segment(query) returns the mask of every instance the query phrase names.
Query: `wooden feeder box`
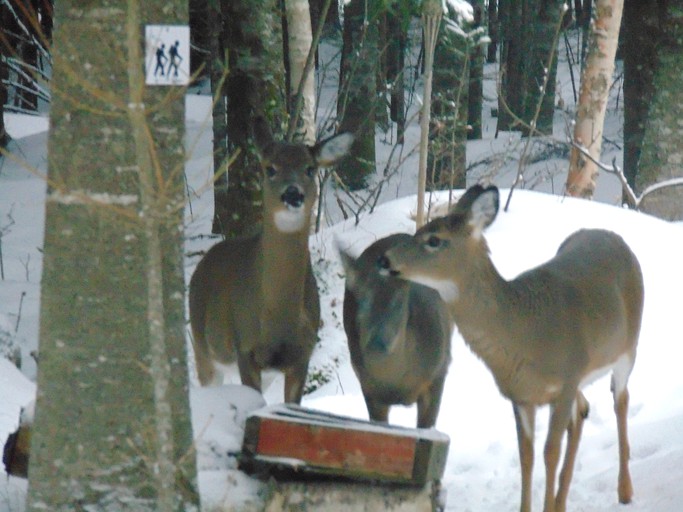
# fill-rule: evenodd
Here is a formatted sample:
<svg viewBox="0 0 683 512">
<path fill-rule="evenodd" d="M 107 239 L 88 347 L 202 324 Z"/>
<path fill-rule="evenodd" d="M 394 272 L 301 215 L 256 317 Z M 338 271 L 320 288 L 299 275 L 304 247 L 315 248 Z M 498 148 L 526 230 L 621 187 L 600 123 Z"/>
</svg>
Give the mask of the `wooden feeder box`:
<svg viewBox="0 0 683 512">
<path fill-rule="evenodd" d="M 299 475 L 311 476 L 320 475 L 331 477 L 378 481 L 420 486 L 442 477 L 446 462 L 449 443 L 448 436 L 433 429 L 412 429 L 365 421 L 308 409 L 292 404 L 278 404 L 255 411 L 247 418 L 240 466 L 248 472 L 267 472 L 289 477 Z"/>
</svg>

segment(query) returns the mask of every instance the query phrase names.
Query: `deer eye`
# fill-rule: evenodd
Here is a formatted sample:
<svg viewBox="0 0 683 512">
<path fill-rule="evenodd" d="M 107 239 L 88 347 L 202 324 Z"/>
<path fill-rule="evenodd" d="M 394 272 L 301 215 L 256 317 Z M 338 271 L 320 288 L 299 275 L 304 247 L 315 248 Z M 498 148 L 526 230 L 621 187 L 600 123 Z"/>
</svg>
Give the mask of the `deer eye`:
<svg viewBox="0 0 683 512">
<path fill-rule="evenodd" d="M 273 178 L 277 173 L 277 169 L 273 166 L 267 166 L 265 170 L 266 174 L 268 178 Z"/>
<path fill-rule="evenodd" d="M 317 169 L 315 166 L 308 166 L 306 169 L 306 174 L 309 178 L 313 178 L 316 175 Z"/>
<path fill-rule="evenodd" d="M 425 243 L 425 247 L 429 250 L 434 250 L 439 248 L 444 244 L 444 240 L 443 240 L 439 237 L 435 235 L 430 235 L 427 239 Z"/>
</svg>

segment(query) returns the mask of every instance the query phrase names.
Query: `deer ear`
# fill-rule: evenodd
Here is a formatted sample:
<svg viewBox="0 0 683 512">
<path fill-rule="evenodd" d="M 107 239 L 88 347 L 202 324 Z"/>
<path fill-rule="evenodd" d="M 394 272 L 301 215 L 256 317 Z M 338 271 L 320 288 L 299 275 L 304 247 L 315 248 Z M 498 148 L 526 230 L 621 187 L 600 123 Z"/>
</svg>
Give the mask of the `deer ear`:
<svg viewBox="0 0 683 512">
<path fill-rule="evenodd" d="M 273 134 L 268 123 L 265 118 L 259 115 L 254 119 L 252 127 L 252 134 L 255 146 L 260 156 L 264 156 L 267 152 L 269 148 L 274 142 Z"/>
<path fill-rule="evenodd" d="M 311 148 L 311 152 L 319 166 L 323 167 L 331 165 L 335 163 L 347 154 L 355 138 L 351 133 L 343 132 L 320 142 Z"/>
<path fill-rule="evenodd" d="M 477 239 L 481 237 L 484 230 L 495 220 L 499 206 L 499 190 L 494 186 L 490 186 L 485 189 L 473 200 L 469 209 L 469 218 L 468 223 L 472 228 L 472 236 Z"/>
<path fill-rule="evenodd" d="M 343 268 L 345 272 L 346 282 L 346 287 L 350 289 L 354 289 L 357 283 L 357 279 L 356 260 L 343 249 L 339 245 L 337 246 Z"/>
<path fill-rule="evenodd" d="M 470 210 L 473 203 L 486 189 L 480 184 L 476 184 L 468 189 L 466 191 L 459 199 L 457 203 L 452 207 L 449 213 L 465 213 Z"/>
</svg>

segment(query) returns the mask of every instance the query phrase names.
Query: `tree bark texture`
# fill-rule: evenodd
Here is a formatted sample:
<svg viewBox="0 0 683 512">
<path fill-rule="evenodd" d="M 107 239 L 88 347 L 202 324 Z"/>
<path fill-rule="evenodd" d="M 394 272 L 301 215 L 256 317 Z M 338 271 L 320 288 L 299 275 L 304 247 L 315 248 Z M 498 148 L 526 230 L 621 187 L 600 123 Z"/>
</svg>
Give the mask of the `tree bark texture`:
<svg viewBox="0 0 683 512">
<path fill-rule="evenodd" d="M 213 154 L 214 178 L 213 184 L 214 204 L 214 213 L 212 225 L 212 234 L 223 234 L 230 218 L 230 204 L 228 198 L 228 165 L 230 156 L 228 146 L 228 134 L 227 101 L 225 84 L 229 73 L 229 64 L 226 60 L 225 36 L 225 23 L 220 1 L 207 1 L 206 7 L 209 55 L 208 63 L 212 97 L 213 101 L 212 110 Z"/>
<path fill-rule="evenodd" d="M 27 510 L 195 510 L 198 505 L 190 419 L 185 334 L 182 238 L 184 135 L 184 92 L 181 88 L 152 87 L 134 90 L 135 53 L 127 44 L 127 34 L 135 33 L 136 27 L 125 27 L 130 8 L 137 3 L 133 0 L 94 5 L 65 0 L 56 4 L 53 87 L 48 148 L 48 187 L 42 287 L 37 406 L 31 448 Z M 141 4 L 141 23 L 135 23 L 142 38 L 144 23 L 187 24 L 186 3 L 152 1 Z M 132 119 L 141 119 L 145 126 L 133 127 Z M 153 338 L 161 339 L 162 346 L 150 344 Z"/>
<path fill-rule="evenodd" d="M 337 165 L 337 172 L 346 185 L 352 190 L 357 190 L 365 187 L 369 176 L 375 172 L 375 131 L 376 111 L 378 107 L 377 80 L 379 69 L 379 25 L 380 3 L 376 0 L 351 0 L 344 9 L 343 43 L 339 91 L 337 105 L 340 131 L 349 131 L 355 134 L 355 139 L 348 156 Z"/>
<path fill-rule="evenodd" d="M 523 71 L 524 64 L 522 30 L 524 1 L 506 0 L 498 0 L 498 9 L 500 33 L 499 43 L 501 50 L 500 63 L 501 67 L 500 88 L 498 96 L 499 105 L 496 132 L 518 129 L 515 117 L 521 117 L 523 113 L 523 92 L 524 88 Z"/>
<path fill-rule="evenodd" d="M 252 117 L 260 113 L 267 118 L 276 136 L 281 136 L 286 115 L 286 91 L 283 61 L 282 16 L 279 2 L 275 0 L 221 0 L 222 17 L 225 24 L 225 38 L 223 46 L 227 50 L 228 60 L 226 64 L 228 71 L 224 92 L 227 103 L 227 125 L 228 155 L 236 155 L 228 171 L 228 186 L 221 224 L 223 234 L 230 236 L 249 234 L 258 230 L 261 222 L 261 209 L 260 166 L 253 146 L 249 141 Z"/>
<path fill-rule="evenodd" d="M 469 59 L 469 86 L 468 90 L 467 139 L 476 140 L 482 138 L 482 124 L 483 90 L 484 48 L 477 40 L 474 46 L 470 48 L 468 57 Z M 473 28 L 478 28 L 482 26 L 484 22 L 484 16 L 485 6 L 483 0 L 468 0 L 473 8 L 474 19 L 473 22 Z"/>
<path fill-rule="evenodd" d="M 289 73 L 290 82 L 288 86 L 290 101 L 289 123 L 295 123 L 296 129 L 295 139 L 305 142 L 310 145 L 314 144 L 316 140 L 316 121 L 315 72 L 313 66 L 307 73 L 305 68 L 312 44 L 313 37 L 310 13 L 308 0 L 285 0 L 285 6 L 287 22 Z M 301 108 L 299 113 L 294 111 L 297 101 L 296 97 L 301 90 Z"/>
<path fill-rule="evenodd" d="M 390 91 L 390 118 L 397 126 L 397 139 L 402 142 L 405 129 L 406 116 L 405 93 L 405 57 L 408 41 L 408 29 L 410 22 L 410 5 L 404 0 L 393 3 L 390 9 L 386 12 L 385 19 L 386 23 L 385 56 L 386 81 Z"/>
<path fill-rule="evenodd" d="M 654 93 L 647 118 L 636 180 L 636 189 L 639 193 L 647 186 L 670 179 L 683 177 L 683 127 L 680 122 L 683 117 L 683 93 L 680 83 L 680 71 L 683 67 L 683 0 L 669 1 L 663 27 L 663 32 L 657 53 L 657 63 L 653 85 Z M 683 186 L 662 188 L 643 197 L 640 206 L 641 210 L 665 219 L 679 221 L 683 220 Z"/>
<path fill-rule="evenodd" d="M 624 7 L 622 30 L 624 32 L 622 52 L 624 65 L 624 145 L 623 168 L 624 174 L 630 186 L 635 190 L 638 164 L 640 157 L 646 122 L 654 91 L 653 86 L 654 75 L 657 61 L 657 46 L 662 37 L 662 32 L 658 4 L 662 4 L 662 0 L 641 0 L 639 1 L 626 1 Z"/>
<path fill-rule="evenodd" d="M 527 49 L 524 53 L 526 64 L 524 70 L 525 78 L 523 119 L 526 125 L 535 124 L 535 130 L 541 134 L 552 136 L 556 87 L 557 63 L 556 53 L 560 34 L 562 20 L 564 13 L 563 8 L 564 0 L 537 0 L 532 2 L 527 13 L 528 17 L 526 21 L 531 30 L 523 32 Z M 532 131 L 523 126 L 522 131 L 525 135 L 529 135 Z"/>
<path fill-rule="evenodd" d="M 600 160 L 604 123 L 609 93 L 613 80 L 614 64 L 623 9 L 623 0 L 596 0 L 594 18 L 584 70 L 582 74 L 581 85 L 573 135 L 575 143 L 584 147 L 595 161 Z M 598 172 L 598 165 L 587 158 L 576 148 L 571 149 L 566 191 L 569 195 L 587 198 L 592 198 L 595 189 Z"/>
</svg>

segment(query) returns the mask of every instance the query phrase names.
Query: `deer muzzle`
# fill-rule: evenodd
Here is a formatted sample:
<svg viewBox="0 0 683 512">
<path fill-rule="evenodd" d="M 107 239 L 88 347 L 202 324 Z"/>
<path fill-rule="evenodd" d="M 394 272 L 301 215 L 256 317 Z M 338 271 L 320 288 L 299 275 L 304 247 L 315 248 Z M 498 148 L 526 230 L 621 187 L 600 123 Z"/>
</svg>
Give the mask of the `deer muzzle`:
<svg viewBox="0 0 683 512">
<path fill-rule="evenodd" d="M 305 196 L 302 189 L 295 185 L 291 185 L 281 194 L 281 200 L 287 207 L 296 209 L 300 208 L 303 204 L 305 200 Z"/>
<path fill-rule="evenodd" d="M 390 260 L 385 254 L 380 256 L 377 260 L 376 264 L 379 270 L 380 274 L 385 276 L 390 275 L 396 277 L 400 275 L 400 271 L 392 269 Z"/>
</svg>

